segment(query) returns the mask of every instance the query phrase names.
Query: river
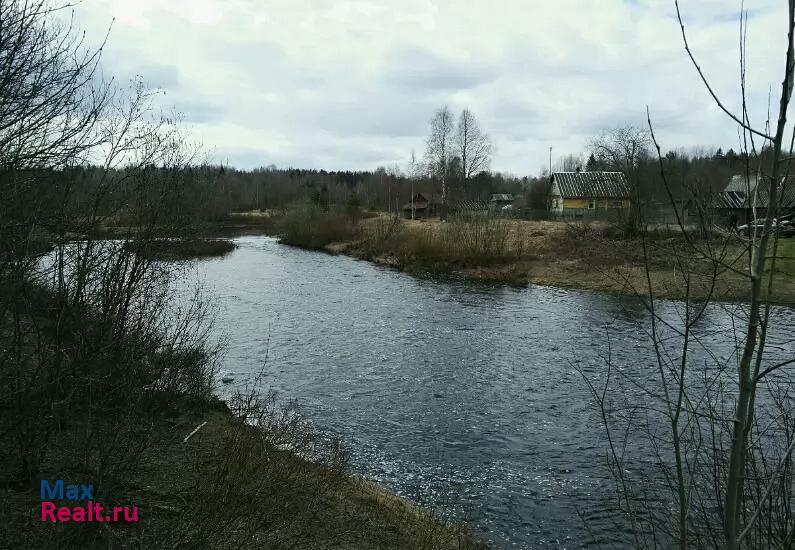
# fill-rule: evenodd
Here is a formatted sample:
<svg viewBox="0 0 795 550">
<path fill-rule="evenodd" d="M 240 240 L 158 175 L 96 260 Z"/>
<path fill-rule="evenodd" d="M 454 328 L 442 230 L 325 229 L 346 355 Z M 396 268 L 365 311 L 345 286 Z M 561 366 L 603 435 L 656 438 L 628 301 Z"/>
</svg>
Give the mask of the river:
<svg viewBox="0 0 795 550">
<path fill-rule="evenodd" d="M 224 258 L 197 262 L 194 269 L 219 306 L 218 328 L 230 339 L 223 370 L 235 372 L 235 385 L 246 385 L 264 367 L 264 389 L 276 390 L 283 399 L 296 399 L 304 415 L 321 430 L 341 435 L 351 448 L 354 470 L 417 502 L 455 512 L 501 548 L 578 548 L 595 538 L 609 544 L 615 536 L 611 483 L 605 467 L 605 437 L 587 387 L 573 365 L 598 378 L 605 370 L 609 334 L 611 360 L 615 367 L 651 377 L 656 369 L 643 329 L 649 321 L 644 309 L 630 300 L 596 293 L 535 286 L 523 289 L 411 276 L 362 261 L 282 246 L 270 237 L 238 238 L 238 249 Z M 734 352 L 724 335 L 731 327 L 732 306 L 712 306 L 697 327 L 702 344 L 691 351 L 694 362 L 710 353 L 727 358 Z M 781 309 L 776 312 L 785 326 L 795 326 L 793 310 Z M 662 314 L 676 317 L 677 303 L 661 303 Z"/>
</svg>

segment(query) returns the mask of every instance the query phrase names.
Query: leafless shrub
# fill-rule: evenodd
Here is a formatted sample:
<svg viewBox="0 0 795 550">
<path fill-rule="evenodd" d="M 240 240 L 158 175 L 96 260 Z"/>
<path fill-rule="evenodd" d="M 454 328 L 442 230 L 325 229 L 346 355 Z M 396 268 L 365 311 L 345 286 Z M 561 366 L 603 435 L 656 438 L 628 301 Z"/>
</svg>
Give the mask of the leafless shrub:
<svg viewBox="0 0 795 550">
<path fill-rule="evenodd" d="M 779 236 L 770 230 L 774 219 L 780 216 L 782 189 L 787 183 L 793 144 L 787 149 L 783 139 L 795 72 L 795 2 L 789 0 L 787 26 L 788 41 L 778 120 L 761 130 L 751 124 L 745 105 L 745 14 L 741 20 L 741 87 L 744 105 L 740 116 L 728 110 L 714 92 L 690 49 L 681 15 L 679 19 L 686 50 L 715 103 L 740 126 L 747 160 L 746 175 L 756 174 L 765 186 L 764 227 L 745 241 L 737 254 L 736 237 L 705 231 L 695 235 L 688 231 L 683 215 L 677 210 L 679 234 L 664 255 L 684 293 L 684 302 L 671 306 L 660 302 L 651 273 L 652 259 L 660 254 L 651 235 L 641 230 L 639 243 L 645 266 L 646 284 L 631 288 L 648 313 L 648 324 L 639 327 L 651 344 L 653 369 L 645 376 L 616 373 L 608 339 L 605 375 L 599 380 L 582 373 L 592 393 L 607 434 L 609 463 L 618 501 L 630 533 L 627 542 L 639 548 L 790 548 L 795 534 L 792 513 L 792 454 L 795 444 L 791 374 L 784 368 L 795 362 L 786 348 L 769 346 L 776 320 L 773 289 L 779 275 L 775 268 Z M 729 357 L 717 357 L 700 331 L 714 308 L 723 308 L 733 325 L 706 338 L 722 338 L 726 348 L 735 350 Z M 748 287 L 748 303 L 741 305 L 714 304 L 719 275 L 728 271 Z M 661 152 L 649 115 L 649 133 L 658 156 L 662 180 L 676 211 Z M 695 284 L 707 274 L 706 292 L 693 299 Z M 705 359 L 699 361 L 692 359 L 697 349 Z M 760 139 L 768 153 L 759 153 Z"/>
</svg>

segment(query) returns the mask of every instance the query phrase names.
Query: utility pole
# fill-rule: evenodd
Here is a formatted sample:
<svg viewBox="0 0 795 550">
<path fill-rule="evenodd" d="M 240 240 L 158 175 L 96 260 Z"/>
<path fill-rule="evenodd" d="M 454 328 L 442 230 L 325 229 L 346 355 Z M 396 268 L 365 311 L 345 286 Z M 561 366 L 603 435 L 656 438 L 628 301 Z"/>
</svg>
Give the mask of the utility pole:
<svg viewBox="0 0 795 550">
<path fill-rule="evenodd" d="M 414 195 L 415 197 L 414 190 L 414 179 L 412 176 L 411 181 L 411 219 L 414 220 L 415 218 Z"/>
<path fill-rule="evenodd" d="M 552 175 L 552 148 L 550 145 L 549 150 L 549 172 L 550 178 Z"/>
</svg>

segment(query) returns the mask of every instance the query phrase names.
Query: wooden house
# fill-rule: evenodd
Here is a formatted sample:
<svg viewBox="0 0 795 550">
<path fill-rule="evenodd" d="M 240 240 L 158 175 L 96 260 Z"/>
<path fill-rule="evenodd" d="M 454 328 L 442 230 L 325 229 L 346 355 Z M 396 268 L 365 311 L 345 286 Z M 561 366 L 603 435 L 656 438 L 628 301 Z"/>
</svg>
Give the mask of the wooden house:
<svg viewBox="0 0 795 550">
<path fill-rule="evenodd" d="M 632 203 L 629 187 L 622 172 L 557 172 L 552 175 L 549 199 L 549 206 L 550 214 L 556 217 L 571 218 L 617 218 L 629 215 Z"/>
<path fill-rule="evenodd" d="M 415 193 L 412 197 L 410 201 L 405 204 L 401 207 L 402 214 L 405 219 L 422 219 L 439 216 L 441 212 L 441 202 L 432 196 L 428 198 L 421 193 Z"/>
<path fill-rule="evenodd" d="M 713 221 L 718 224 L 732 227 L 748 223 L 753 219 L 764 217 L 769 203 L 769 198 L 767 185 L 758 185 L 759 180 L 755 177 L 749 179 L 743 174 L 733 176 L 724 189 L 714 197 L 710 205 Z M 782 178 L 778 192 L 782 215 L 795 213 L 795 175 L 787 178 Z"/>
<path fill-rule="evenodd" d="M 493 213 L 499 213 L 504 211 L 507 207 L 512 206 L 514 202 L 514 198 L 512 194 L 492 194 L 488 203 L 488 210 Z"/>
</svg>

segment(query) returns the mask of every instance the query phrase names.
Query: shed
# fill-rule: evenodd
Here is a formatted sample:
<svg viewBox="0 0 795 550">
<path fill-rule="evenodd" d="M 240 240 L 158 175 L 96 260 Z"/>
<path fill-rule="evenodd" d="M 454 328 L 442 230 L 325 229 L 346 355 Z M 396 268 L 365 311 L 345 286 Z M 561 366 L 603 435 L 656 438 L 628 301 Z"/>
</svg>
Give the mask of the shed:
<svg viewBox="0 0 795 550">
<path fill-rule="evenodd" d="M 716 222 L 723 225 L 734 226 L 750 222 L 755 217 L 763 217 L 769 202 L 768 185 L 758 185 L 760 178 L 754 177 L 748 178 L 742 174 L 732 177 L 723 191 L 717 194 L 709 205 Z M 782 215 L 795 213 L 795 175 L 781 179 L 778 191 Z M 755 215 L 753 211 L 754 206 L 757 210 Z"/>
<path fill-rule="evenodd" d="M 492 194 L 488 202 L 488 207 L 489 211 L 494 212 L 500 212 L 504 210 L 507 206 L 511 206 L 514 202 L 514 198 L 512 194 Z"/>
<path fill-rule="evenodd" d="M 405 204 L 400 208 L 405 219 L 420 219 L 438 216 L 441 211 L 441 202 L 433 197 L 427 198 L 423 193 L 415 193 L 412 197 L 410 201 Z"/>
</svg>

